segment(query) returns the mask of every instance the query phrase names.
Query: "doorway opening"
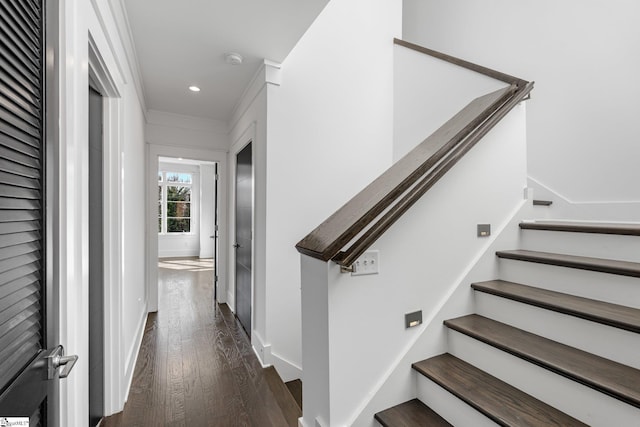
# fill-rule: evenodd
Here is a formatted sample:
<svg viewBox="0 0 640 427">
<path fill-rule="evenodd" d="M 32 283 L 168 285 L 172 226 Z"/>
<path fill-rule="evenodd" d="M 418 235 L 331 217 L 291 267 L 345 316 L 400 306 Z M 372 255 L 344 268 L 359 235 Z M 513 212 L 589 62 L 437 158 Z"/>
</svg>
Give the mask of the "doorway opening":
<svg viewBox="0 0 640 427">
<path fill-rule="evenodd" d="M 212 270 L 211 285 L 213 289 L 213 299 L 217 301 L 219 253 L 219 166 L 217 162 L 160 156 L 158 160 L 157 175 L 157 226 L 155 230 L 158 245 L 156 264 L 158 271 L 158 286 L 164 286 L 163 282 L 166 278 L 164 272 L 174 270 L 193 269 L 203 271 L 207 269 Z"/>
</svg>

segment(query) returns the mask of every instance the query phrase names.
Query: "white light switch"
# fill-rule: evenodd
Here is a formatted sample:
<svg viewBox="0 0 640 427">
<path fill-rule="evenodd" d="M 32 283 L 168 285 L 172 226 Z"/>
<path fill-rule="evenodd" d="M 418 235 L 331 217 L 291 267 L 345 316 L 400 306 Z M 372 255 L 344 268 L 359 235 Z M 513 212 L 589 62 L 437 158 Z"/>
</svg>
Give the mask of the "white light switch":
<svg viewBox="0 0 640 427">
<path fill-rule="evenodd" d="M 367 251 L 359 258 L 353 263 L 354 270 L 351 274 L 354 276 L 377 274 L 379 273 L 379 250 L 370 250 L 372 251 Z"/>
</svg>

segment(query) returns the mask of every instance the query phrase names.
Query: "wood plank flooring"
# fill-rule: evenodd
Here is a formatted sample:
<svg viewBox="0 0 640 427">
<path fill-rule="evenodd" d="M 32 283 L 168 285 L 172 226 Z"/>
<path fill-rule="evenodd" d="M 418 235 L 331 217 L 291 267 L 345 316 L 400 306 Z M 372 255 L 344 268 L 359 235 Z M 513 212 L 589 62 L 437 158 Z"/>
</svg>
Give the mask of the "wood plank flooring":
<svg viewBox="0 0 640 427">
<path fill-rule="evenodd" d="M 128 400 L 122 413 L 105 418 L 103 427 L 190 426 L 275 426 L 280 427 L 289 425 L 272 392 L 269 383 L 272 377 L 266 375 L 251 347 L 249 340 L 228 306 L 215 304 L 213 297 L 212 269 L 189 263 L 176 262 L 159 269 L 159 312 L 149 314 Z"/>
</svg>

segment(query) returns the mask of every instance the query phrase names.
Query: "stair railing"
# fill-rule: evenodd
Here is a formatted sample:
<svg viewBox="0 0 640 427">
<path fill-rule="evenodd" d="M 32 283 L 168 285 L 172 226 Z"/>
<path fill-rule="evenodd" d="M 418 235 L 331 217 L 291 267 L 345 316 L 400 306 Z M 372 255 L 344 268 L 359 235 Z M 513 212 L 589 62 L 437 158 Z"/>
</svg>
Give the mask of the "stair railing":
<svg viewBox="0 0 640 427">
<path fill-rule="evenodd" d="M 331 260 L 342 266 L 343 271 L 350 271 L 354 262 L 376 241 L 477 143 L 492 129 L 519 103 L 528 97 L 533 87 L 533 83 L 417 45 L 395 38 L 394 43 L 508 83 L 507 87 L 477 98 L 377 178 L 299 242 L 296 247 L 300 253 L 325 261 Z"/>
</svg>

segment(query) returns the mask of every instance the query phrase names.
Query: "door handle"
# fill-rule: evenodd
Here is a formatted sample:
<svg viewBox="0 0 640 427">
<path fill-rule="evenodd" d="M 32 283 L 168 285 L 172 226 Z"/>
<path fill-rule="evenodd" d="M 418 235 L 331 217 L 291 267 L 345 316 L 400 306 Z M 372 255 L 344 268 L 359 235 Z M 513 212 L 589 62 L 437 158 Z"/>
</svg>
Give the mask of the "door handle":
<svg viewBox="0 0 640 427">
<path fill-rule="evenodd" d="M 237 249 L 242 247 L 240 244 L 236 243 L 232 246 Z"/>
<path fill-rule="evenodd" d="M 70 373 L 78 359 L 77 355 L 64 356 L 64 347 L 60 345 L 55 348 L 47 358 L 48 364 L 48 379 L 54 379 L 56 372 L 61 365 L 65 367 L 59 375 L 59 378 L 66 378 Z"/>
</svg>

